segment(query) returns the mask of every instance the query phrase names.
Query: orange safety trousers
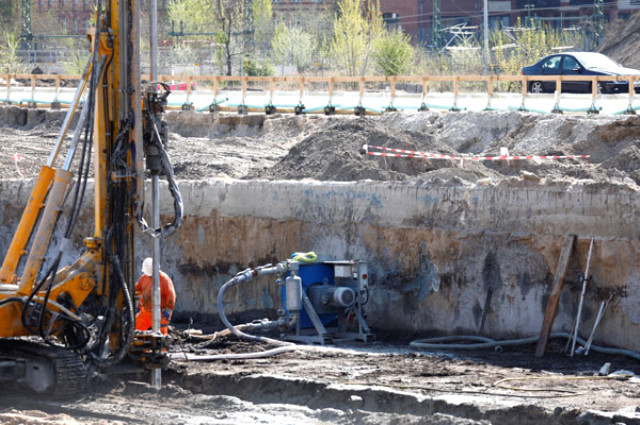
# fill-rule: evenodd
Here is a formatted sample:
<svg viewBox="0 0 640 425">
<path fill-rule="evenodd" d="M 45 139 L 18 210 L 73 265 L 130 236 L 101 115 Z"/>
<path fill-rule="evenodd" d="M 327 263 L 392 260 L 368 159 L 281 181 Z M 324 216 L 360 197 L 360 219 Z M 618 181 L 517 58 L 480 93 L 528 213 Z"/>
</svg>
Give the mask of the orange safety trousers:
<svg viewBox="0 0 640 425">
<path fill-rule="evenodd" d="M 152 319 L 152 315 L 151 311 L 145 309 L 144 307 L 140 306 L 140 310 L 136 317 L 136 330 L 145 331 L 151 329 L 153 324 Z M 160 330 L 163 335 L 167 335 L 168 331 L 168 326 L 170 319 L 169 320 L 164 317 L 161 317 L 161 326 Z"/>
</svg>

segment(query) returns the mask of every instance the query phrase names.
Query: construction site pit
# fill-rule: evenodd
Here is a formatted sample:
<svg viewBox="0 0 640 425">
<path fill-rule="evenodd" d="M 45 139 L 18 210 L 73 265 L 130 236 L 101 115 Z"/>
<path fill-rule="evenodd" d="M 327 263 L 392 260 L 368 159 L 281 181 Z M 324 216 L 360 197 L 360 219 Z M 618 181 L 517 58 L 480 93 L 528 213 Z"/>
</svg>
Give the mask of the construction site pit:
<svg viewBox="0 0 640 425">
<path fill-rule="evenodd" d="M 171 132 L 168 149 L 186 210 L 181 230 L 162 241 L 162 269 L 173 277 L 177 294 L 170 353 L 173 359 L 163 374 L 161 390 L 151 388 L 148 373 L 134 373 L 126 362 L 105 374 L 93 373 L 81 398 L 62 401 L 11 390 L 0 393 L 0 422 L 10 424 L 432 424 L 437 425 L 640 424 L 640 121 L 640 117 L 542 115 L 523 112 L 424 112 L 358 116 L 166 113 Z M 269 343 L 242 341 L 224 331 L 216 305 L 217 292 L 226 281 L 244 269 L 291 258 L 292 253 L 311 251 L 330 259 L 356 259 L 368 263 L 369 294 L 364 310 L 374 338 L 367 342 L 341 341 L 325 345 L 299 344 L 293 349 L 270 358 L 186 361 L 188 355 L 219 355 L 258 352 L 273 348 Z M 41 166 L 46 163 L 66 112 L 0 106 L 0 252 L 4 257 Z M 224 300 L 226 313 L 234 325 L 277 316 L 282 303 L 275 279 L 265 276 L 229 290 Z M 539 336 L 564 243 L 574 234 L 575 240 L 552 330 L 565 336 L 550 339 L 545 356 L 536 357 L 534 341 L 511 346 L 513 340 Z M 591 335 L 602 302 L 608 305 L 594 332 L 590 353 L 563 354 L 579 307 L 582 283 L 592 240 L 593 245 L 577 348 Z M 82 238 L 93 230 L 93 197 L 87 194 L 72 248 L 63 253 L 62 262 L 68 265 L 82 253 Z M 136 240 L 136 265 L 151 254 L 151 240 L 142 236 Z M 481 335 L 494 341 L 473 349 L 458 347 L 469 342 L 458 337 Z M 172 201 L 165 184 L 161 189 L 163 217 L 171 217 Z M 444 345 L 426 344 L 432 337 L 448 337 Z M 54 250 L 62 239 L 57 233 L 50 244 Z"/>
</svg>

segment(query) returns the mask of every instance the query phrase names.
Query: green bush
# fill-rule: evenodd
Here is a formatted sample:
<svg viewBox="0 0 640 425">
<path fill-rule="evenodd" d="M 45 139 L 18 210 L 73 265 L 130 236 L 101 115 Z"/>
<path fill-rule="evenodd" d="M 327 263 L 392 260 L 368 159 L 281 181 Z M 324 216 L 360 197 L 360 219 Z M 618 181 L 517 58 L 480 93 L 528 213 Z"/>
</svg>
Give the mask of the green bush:
<svg viewBox="0 0 640 425">
<path fill-rule="evenodd" d="M 275 74 L 274 68 L 268 63 L 261 66 L 256 63 L 257 62 L 251 61 L 246 61 L 243 68 L 244 75 L 251 76 L 271 76 Z"/>
</svg>

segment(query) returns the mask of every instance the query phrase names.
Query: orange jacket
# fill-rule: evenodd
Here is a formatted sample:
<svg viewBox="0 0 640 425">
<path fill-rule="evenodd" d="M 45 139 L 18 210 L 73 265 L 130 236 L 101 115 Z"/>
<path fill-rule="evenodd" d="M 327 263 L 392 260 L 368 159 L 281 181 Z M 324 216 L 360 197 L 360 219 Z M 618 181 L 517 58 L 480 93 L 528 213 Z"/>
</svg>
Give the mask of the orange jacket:
<svg viewBox="0 0 640 425">
<path fill-rule="evenodd" d="M 159 271 L 161 302 L 161 309 L 174 309 L 176 299 L 176 295 L 173 283 L 170 277 L 165 272 Z M 140 304 L 145 309 L 151 311 L 152 307 L 152 277 L 143 274 L 136 283 L 135 288 L 136 294 L 141 294 Z"/>
</svg>

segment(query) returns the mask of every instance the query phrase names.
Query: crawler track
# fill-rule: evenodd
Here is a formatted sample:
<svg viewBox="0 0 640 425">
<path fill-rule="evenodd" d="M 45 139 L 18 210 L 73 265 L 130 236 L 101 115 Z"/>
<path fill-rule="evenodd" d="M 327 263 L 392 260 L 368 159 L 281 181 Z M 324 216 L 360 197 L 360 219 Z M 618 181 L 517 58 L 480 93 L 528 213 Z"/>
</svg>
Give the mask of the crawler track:
<svg viewBox="0 0 640 425">
<path fill-rule="evenodd" d="M 81 393 L 84 388 L 86 380 L 86 370 L 80 357 L 75 353 L 69 350 L 50 346 L 35 341 L 16 339 L 4 339 L 0 341 L 0 358 L 9 359 L 23 359 L 28 362 L 31 366 L 36 368 L 39 366 L 33 364 L 37 361 L 44 362 L 50 366 L 53 373 L 53 384 L 47 387 L 43 392 L 55 399 L 66 399 L 74 397 Z"/>
</svg>

